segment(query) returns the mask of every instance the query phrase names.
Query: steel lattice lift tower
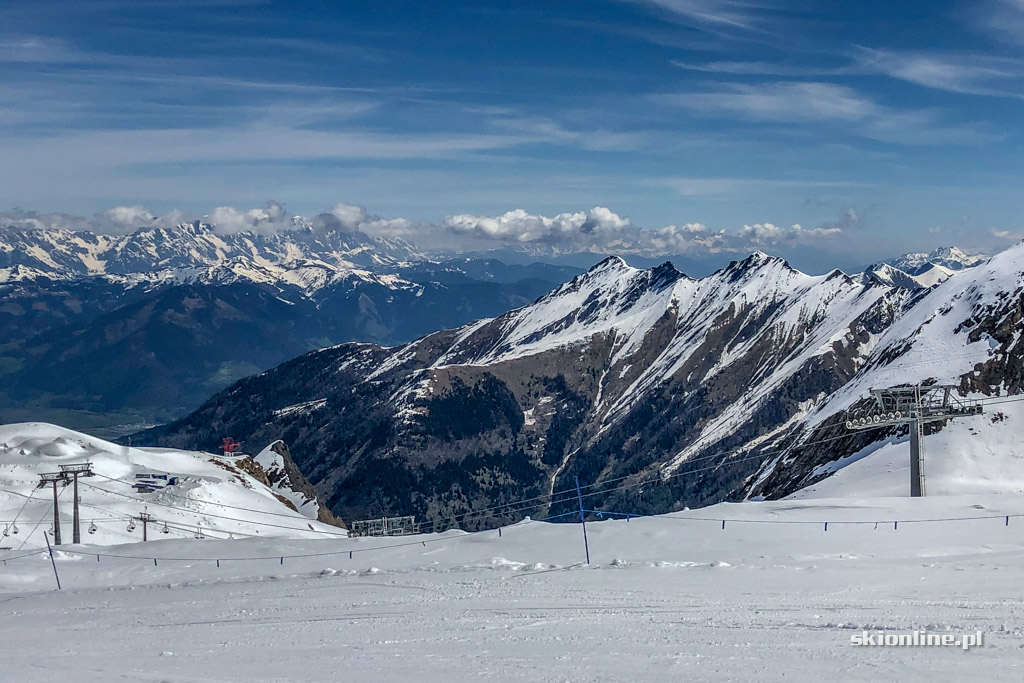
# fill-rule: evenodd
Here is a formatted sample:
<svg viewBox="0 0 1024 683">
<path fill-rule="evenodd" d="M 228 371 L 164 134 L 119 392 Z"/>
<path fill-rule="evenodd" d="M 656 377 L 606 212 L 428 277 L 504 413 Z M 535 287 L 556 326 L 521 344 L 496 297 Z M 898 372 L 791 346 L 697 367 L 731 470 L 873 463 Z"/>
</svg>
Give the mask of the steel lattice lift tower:
<svg viewBox="0 0 1024 683">
<path fill-rule="evenodd" d="M 73 481 L 73 543 L 77 544 L 81 543 L 79 506 L 78 483 L 79 477 L 92 477 L 94 474 L 91 468 L 91 463 L 78 464 L 60 465 L 61 473 L 67 477 L 71 477 Z"/>
<path fill-rule="evenodd" d="M 925 423 L 943 421 L 951 418 L 981 415 L 983 406 L 977 401 L 959 399 L 954 393 L 956 387 L 952 385 L 934 385 L 928 386 L 916 385 L 869 390 L 877 403 L 874 410 L 849 416 L 845 424 L 850 430 L 863 430 L 904 424 L 909 425 L 911 454 L 910 467 L 910 497 L 921 497 L 925 495 L 925 480 L 923 462 L 923 427 Z"/>
</svg>

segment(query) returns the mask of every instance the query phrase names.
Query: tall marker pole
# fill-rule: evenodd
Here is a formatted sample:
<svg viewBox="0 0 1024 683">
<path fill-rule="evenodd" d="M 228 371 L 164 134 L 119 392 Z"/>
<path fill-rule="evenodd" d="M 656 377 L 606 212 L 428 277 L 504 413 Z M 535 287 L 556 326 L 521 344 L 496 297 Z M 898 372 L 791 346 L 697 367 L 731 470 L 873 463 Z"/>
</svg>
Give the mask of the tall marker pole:
<svg viewBox="0 0 1024 683">
<path fill-rule="evenodd" d="M 52 550 L 47 532 L 44 529 L 44 537 L 46 541 L 51 562 L 55 576 L 56 581 L 58 590 L 61 590 L 61 586 L 55 562 L 53 555 Z"/>
<path fill-rule="evenodd" d="M 582 527 L 586 553 L 586 561 L 588 565 L 590 564 L 589 547 L 586 530 L 585 517 L 582 495 L 578 475 L 575 479 L 578 497 L 580 519 Z"/>
</svg>

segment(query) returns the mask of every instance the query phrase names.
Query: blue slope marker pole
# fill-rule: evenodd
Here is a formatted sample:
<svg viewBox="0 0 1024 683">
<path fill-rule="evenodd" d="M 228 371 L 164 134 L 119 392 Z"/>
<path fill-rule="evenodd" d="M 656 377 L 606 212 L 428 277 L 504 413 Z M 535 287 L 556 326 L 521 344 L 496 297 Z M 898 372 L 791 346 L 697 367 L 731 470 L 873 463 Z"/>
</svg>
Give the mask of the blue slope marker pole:
<svg viewBox="0 0 1024 683">
<path fill-rule="evenodd" d="M 61 590 L 61 586 L 54 558 L 53 556 L 52 547 L 49 540 L 48 534 L 44 529 L 44 538 L 46 541 L 49 555 L 55 576 L 57 586 L 58 590 Z"/>
<path fill-rule="evenodd" d="M 589 547 L 587 537 L 585 522 L 585 516 L 580 485 L 578 476 L 576 476 L 575 481 L 577 490 L 579 506 L 579 513 L 583 532 L 586 554 L 586 561 L 588 565 L 590 564 Z"/>
</svg>

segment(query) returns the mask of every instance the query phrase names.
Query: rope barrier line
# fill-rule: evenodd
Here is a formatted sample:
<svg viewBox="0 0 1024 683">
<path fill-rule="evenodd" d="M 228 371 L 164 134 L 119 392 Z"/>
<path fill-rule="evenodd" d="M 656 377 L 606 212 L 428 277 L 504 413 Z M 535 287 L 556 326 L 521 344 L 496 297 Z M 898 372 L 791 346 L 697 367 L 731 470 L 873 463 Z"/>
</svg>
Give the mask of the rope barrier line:
<svg viewBox="0 0 1024 683">
<path fill-rule="evenodd" d="M 632 519 L 649 519 L 683 521 L 694 521 L 722 523 L 790 524 L 799 525 L 857 525 L 902 523 L 909 524 L 938 523 L 1017 518 L 1024 517 L 1024 513 L 1016 513 L 962 517 L 903 519 L 885 518 L 865 520 L 792 520 L 691 516 L 680 516 L 672 513 L 662 514 L 648 514 L 626 513 L 597 510 L 585 510 L 584 512 L 602 515 L 610 515 Z"/>
<path fill-rule="evenodd" d="M 80 551 L 61 547 L 54 550 L 62 553 L 99 558 L 103 557 L 152 561 L 156 560 L 171 561 L 202 562 L 279 560 L 339 555 L 372 552 L 412 546 L 459 540 L 468 537 L 532 523 L 540 523 L 578 513 L 578 511 L 536 520 L 526 520 L 510 525 L 443 538 L 425 539 L 369 548 L 354 548 L 316 553 L 286 554 L 277 554 L 271 555 L 221 558 L 201 557 L 175 557 L 171 556 L 155 557 L 151 555 L 129 555 Z M 4 561 L 13 560 L 38 554 L 39 550 L 15 557 L 0 558 Z"/>
<path fill-rule="evenodd" d="M 145 561 L 190 562 L 198 563 L 216 561 L 219 568 L 221 562 L 263 561 L 293 559 L 334 556 L 348 554 L 351 560 L 354 554 L 380 551 L 459 540 L 495 531 L 500 531 L 514 527 L 535 523 L 547 523 L 554 519 L 580 514 L 579 510 L 536 520 L 527 520 L 506 526 L 441 538 L 423 539 L 369 548 L 353 548 L 311 553 L 282 554 L 236 557 L 191 557 L 118 554 L 55 548 L 59 553 L 100 558 L 124 559 Z M 661 521 L 721 523 L 724 530 L 727 523 L 738 523 L 824 526 L 826 532 L 829 525 L 866 525 L 893 524 L 896 530 L 899 523 L 908 524 L 943 523 L 1003 519 L 1008 527 L 1010 518 L 1024 518 L 1024 513 L 1017 513 L 956 517 L 903 519 L 810 520 L 751 519 L 747 518 L 698 516 L 666 514 L 659 515 L 599 510 L 584 510 L 585 513 L 614 516 L 628 519 L 652 519 Z M 42 555 L 43 551 L 39 549 L 16 556 L 0 558 L 4 562 Z M 523 575 L 529 575 L 566 569 L 562 567 Z"/>
</svg>

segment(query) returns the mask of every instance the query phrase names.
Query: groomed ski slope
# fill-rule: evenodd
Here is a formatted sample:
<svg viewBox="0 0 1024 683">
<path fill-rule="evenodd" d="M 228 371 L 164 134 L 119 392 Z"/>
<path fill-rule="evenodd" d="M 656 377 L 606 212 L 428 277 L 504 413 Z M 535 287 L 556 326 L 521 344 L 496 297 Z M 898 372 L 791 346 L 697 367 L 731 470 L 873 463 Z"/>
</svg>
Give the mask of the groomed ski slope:
<svg viewBox="0 0 1024 683">
<path fill-rule="evenodd" d="M 453 681 L 820 680 L 857 681 L 1020 680 L 1024 666 L 1021 585 L 1024 580 L 1024 517 L 1001 517 L 1024 514 L 1024 496 L 984 494 L 927 498 L 851 498 L 730 504 L 655 518 L 588 523 L 591 565 L 586 567 L 580 526 L 533 522 L 476 534 L 456 533 L 397 539 L 298 539 L 176 540 L 82 549 L 83 555 L 55 555 L 64 590 L 56 592 L 49 558 L 42 552 L 0 568 L 0 679 L 7 681 L 105 681 Z M 966 652 L 953 648 L 854 648 L 849 637 L 864 630 L 909 633 L 918 628 L 934 632 L 985 632 L 985 647 Z M 89 551 L 153 558 L 190 557 L 188 561 L 94 558 Z M 908 520 L 952 517 L 985 519 L 928 523 Z M 335 554 L 280 560 L 278 555 Z"/>
<path fill-rule="evenodd" d="M 949 456 L 952 443 L 972 439 L 965 419 L 926 440 L 934 496 L 913 500 L 903 496 L 909 479 L 906 443 L 890 444 L 865 455 L 823 482 L 782 501 L 733 503 L 655 517 L 587 523 L 591 563 L 587 566 L 580 525 L 528 522 L 475 534 L 457 532 L 398 538 L 350 538 L 309 533 L 293 536 L 160 535 L 148 544 L 85 536 L 97 545 L 62 546 L 53 556 L 64 589 L 57 591 L 51 558 L 40 547 L 0 551 L 0 680 L 5 681 L 304 681 L 622 681 L 682 679 L 708 681 L 856 681 L 1021 680 L 1023 664 L 1024 502 L 1012 457 L 981 452 L 973 462 Z M 984 633 L 984 647 L 966 651 L 954 648 L 853 648 L 850 636 L 863 633 L 910 634 L 917 629 L 933 633 Z M 5 427 L 7 440 L 23 439 L 9 460 L 70 457 L 51 450 L 77 437 L 38 426 Z M 131 450 L 129 463 L 145 455 L 183 459 L 189 453 Z M 101 449 L 92 457 L 98 468 L 116 465 L 115 454 Z"/>
</svg>

